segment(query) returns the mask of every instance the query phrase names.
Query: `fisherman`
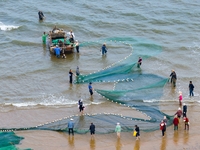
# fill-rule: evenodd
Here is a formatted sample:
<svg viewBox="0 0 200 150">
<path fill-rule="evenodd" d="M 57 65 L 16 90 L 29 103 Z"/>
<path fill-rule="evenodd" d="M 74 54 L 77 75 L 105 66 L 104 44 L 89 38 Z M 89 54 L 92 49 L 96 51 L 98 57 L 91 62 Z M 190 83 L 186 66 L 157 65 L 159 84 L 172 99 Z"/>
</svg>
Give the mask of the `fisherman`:
<svg viewBox="0 0 200 150">
<path fill-rule="evenodd" d="M 39 20 L 43 20 L 45 17 L 42 11 L 40 11 L 38 12 Z"/>
<path fill-rule="evenodd" d="M 73 34 L 72 36 L 71 34 L 69 39 L 70 43 L 74 43 L 74 39 Z"/>
<path fill-rule="evenodd" d="M 171 83 L 173 83 L 174 88 L 176 86 L 176 82 L 177 78 L 176 74 L 174 70 L 173 69 L 170 75 L 171 79 Z"/>
<path fill-rule="evenodd" d="M 92 122 L 89 128 L 92 140 L 94 138 L 95 130 L 95 126 Z"/>
<path fill-rule="evenodd" d="M 102 52 L 102 56 L 103 55 L 107 53 L 107 50 L 106 43 L 104 43 L 100 51 Z"/>
<path fill-rule="evenodd" d="M 143 58 L 139 57 L 137 65 L 137 66 L 139 69 L 142 63 L 142 59 Z"/>
<path fill-rule="evenodd" d="M 68 130 L 69 136 L 72 131 L 72 133 L 73 137 L 74 136 L 74 132 L 73 127 L 74 129 L 74 123 L 72 117 L 68 123 Z"/>
<path fill-rule="evenodd" d="M 73 79 L 73 75 L 74 75 L 71 69 L 70 69 L 69 73 L 69 77 L 70 81 L 68 81 L 72 84 Z"/>
<path fill-rule="evenodd" d="M 79 43 L 77 39 L 75 45 L 77 53 L 79 53 Z"/>
<path fill-rule="evenodd" d="M 93 94 L 92 82 L 90 82 L 88 86 L 88 87 L 91 97 Z"/>
<path fill-rule="evenodd" d="M 186 117 L 187 115 L 187 106 L 184 102 L 183 107 L 183 117 Z"/>
<path fill-rule="evenodd" d="M 42 36 L 43 45 L 44 44 L 46 44 L 46 37 L 49 35 L 44 32 Z"/>
<path fill-rule="evenodd" d="M 58 46 L 57 44 L 55 49 L 54 47 L 54 51 L 55 53 L 57 58 L 60 58 L 60 51 L 61 51 L 59 47 Z"/>
<path fill-rule="evenodd" d="M 191 80 L 189 83 L 189 96 L 194 96 L 193 92 L 194 86 Z"/>
<path fill-rule="evenodd" d="M 72 30 L 69 30 L 71 31 L 67 33 L 68 35 L 73 37 L 74 40 L 75 38 L 75 36 Z"/>
<path fill-rule="evenodd" d="M 81 99 L 78 101 L 79 105 L 80 115 L 83 115 L 83 112 L 85 107 L 83 105 L 83 100 Z"/>
<path fill-rule="evenodd" d="M 76 72 L 76 76 L 79 76 L 80 74 L 79 67 L 77 66 Z"/>
</svg>

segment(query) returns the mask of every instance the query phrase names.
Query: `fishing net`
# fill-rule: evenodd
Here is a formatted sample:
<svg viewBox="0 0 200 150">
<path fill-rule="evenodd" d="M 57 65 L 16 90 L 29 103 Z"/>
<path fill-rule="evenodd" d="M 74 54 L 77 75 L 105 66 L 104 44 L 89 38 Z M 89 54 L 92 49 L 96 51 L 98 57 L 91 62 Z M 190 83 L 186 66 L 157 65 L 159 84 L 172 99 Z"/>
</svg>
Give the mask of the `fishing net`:
<svg viewBox="0 0 200 150">
<path fill-rule="evenodd" d="M 87 84 L 90 82 L 110 82 L 114 84 L 114 88 L 111 90 L 107 90 L 95 89 L 96 92 L 103 96 L 107 100 L 125 107 L 130 107 L 130 114 L 132 109 L 139 111 L 143 114 L 147 116 L 148 119 L 143 119 L 135 117 L 125 116 L 121 114 L 106 113 L 92 114 L 85 114 L 82 116 L 74 115 L 76 116 L 70 116 L 56 120 L 33 127 L 3 129 L 0 130 L 5 131 L 32 130 L 44 130 L 63 131 L 63 132 L 67 131 L 68 121 L 69 123 L 70 117 L 74 119 L 75 126 L 74 129 L 76 133 L 83 134 L 89 132 L 89 126 L 92 121 L 96 126 L 96 133 L 102 134 L 115 132 L 115 127 L 117 122 L 120 122 L 123 132 L 133 131 L 134 125 L 138 125 L 140 128 L 140 130 L 148 132 L 151 131 L 158 130 L 160 122 L 163 118 L 163 116 L 166 116 L 168 120 L 167 126 L 172 124 L 173 117 L 166 114 L 159 110 L 159 100 L 163 94 L 163 88 L 166 83 L 168 79 L 154 74 L 146 73 L 137 67 L 138 56 L 142 57 L 143 60 L 156 55 L 163 51 L 159 45 L 143 39 L 126 38 L 114 37 L 92 42 L 81 43 L 79 47 L 85 47 L 90 48 L 99 47 L 102 43 L 106 42 L 111 49 L 112 47 L 116 48 L 116 44 L 125 45 L 129 50 L 127 55 L 122 59 L 117 61 L 102 69 L 86 75 L 80 75 L 75 82 L 75 84 Z"/>
<path fill-rule="evenodd" d="M 25 139 L 22 137 L 17 136 L 14 132 L 0 132 L 0 150 L 21 150 L 14 145 L 19 144 L 22 139 Z M 25 149 L 28 150 L 32 150 L 30 149 Z"/>
</svg>

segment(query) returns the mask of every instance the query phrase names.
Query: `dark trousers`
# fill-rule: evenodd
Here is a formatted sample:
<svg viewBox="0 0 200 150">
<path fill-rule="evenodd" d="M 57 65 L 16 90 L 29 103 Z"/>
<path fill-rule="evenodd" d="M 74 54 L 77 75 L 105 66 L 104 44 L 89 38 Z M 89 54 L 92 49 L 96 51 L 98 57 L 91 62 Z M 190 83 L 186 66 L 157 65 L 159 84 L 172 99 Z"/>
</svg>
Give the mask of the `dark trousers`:
<svg viewBox="0 0 200 150">
<path fill-rule="evenodd" d="M 90 95 L 93 95 L 93 91 L 91 89 L 90 91 L 89 89 Z"/>
<path fill-rule="evenodd" d="M 73 80 L 71 76 L 70 77 L 70 82 L 71 84 Z"/>
<path fill-rule="evenodd" d="M 189 130 L 189 124 L 187 123 L 185 123 L 185 131 L 186 129 Z"/>
<path fill-rule="evenodd" d="M 74 133 L 73 128 L 69 128 L 68 130 L 69 136 L 72 131 L 72 135 L 74 135 Z"/>
<path fill-rule="evenodd" d="M 79 46 L 76 46 L 76 50 L 78 54 L 79 52 Z"/>
<path fill-rule="evenodd" d="M 192 96 L 194 96 L 193 91 L 193 89 L 188 90 L 190 91 L 189 95 Z"/>
<path fill-rule="evenodd" d="M 183 117 L 186 117 L 186 112 L 183 112 Z"/>
<path fill-rule="evenodd" d="M 162 135 L 163 137 L 166 130 L 162 130 Z"/>
</svg>

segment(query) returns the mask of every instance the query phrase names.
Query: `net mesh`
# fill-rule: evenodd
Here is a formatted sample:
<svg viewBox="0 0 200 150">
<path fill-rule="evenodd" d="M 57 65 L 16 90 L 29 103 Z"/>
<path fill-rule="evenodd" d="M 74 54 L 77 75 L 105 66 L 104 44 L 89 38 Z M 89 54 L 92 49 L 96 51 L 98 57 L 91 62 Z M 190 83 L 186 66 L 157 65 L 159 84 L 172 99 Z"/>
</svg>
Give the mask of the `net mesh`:
<svg viewBox="0 0 200 150">
<path fill-rule="evenodd" d="M 112 64 L 107 67 L 90 74 L 84 75 L 80 75 L 75 82 L 77 84 L 82 84 L 92 82 L 114 82 L 114 89 L 108 90 L 95 89 L 95 91 L 101 95 L 106 99 L 110 101 L 131 109 L 135 109 L 146 115 L 149 119 L 143 119 L 135 117 L 124 116 L 121 114 L 104 113 L 94 114 L 85 114 L 82 116 L 70 116 L 63 118 L 47 123 L 43 124 L 33 127 L 2 129 L 0 130 L 6 132 L 10 131 L 25 130 L 44 130 L 63 131 L 67 131 L 67 125 L 70 118 L 74 119 L 75 126 L 74 128 L 75 132 L 80 134 L 84 134 L 88 132 L 90 123 L 93 122 L 96 126 L 96 133 L 102 134 L 106 133 L 110 133 L 114 132 L 117 121 L 121 123 L 122 131 L 133 131 L 134 125 L 137 125 L 141 128 L 139 129 L 147 132 L 150 131 L 158 130 L 160 121 L 166 116 L 168 120 L 168 126 L 172 124 L 173 116 L 170 116 L 164 113 L 159 110 L 159 100 L 163 93 L 163 88 L 166 83 L 168 79 L 154 74 L 145 73 L 139 68 L 137 66 L 138 57 L 141 56 L 143 60 L 156 55 L 160 53 L 162 50 L 160 45 L 151 42 L 143 39 L 126 37 L 121 38 L 119 37 L 113 37 L 93 42 L 89 42 L 81 43 L 79 47 L 93 47 L 100 46 L 104 41 L 111 47 L 115 47 L 116 43 L 124 44 L 130 49 L 130 53 L 124 58 Z"/>
</svg>

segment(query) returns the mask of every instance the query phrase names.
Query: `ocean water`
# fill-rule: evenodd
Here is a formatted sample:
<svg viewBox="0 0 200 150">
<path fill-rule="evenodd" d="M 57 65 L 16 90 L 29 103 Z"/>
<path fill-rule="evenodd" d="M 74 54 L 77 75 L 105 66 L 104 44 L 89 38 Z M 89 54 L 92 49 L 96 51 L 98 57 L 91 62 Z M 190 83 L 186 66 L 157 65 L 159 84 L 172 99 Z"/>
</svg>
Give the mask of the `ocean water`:
<svg viewBox="0 0 200 150">
<path fill-rule="evenodd" d="M 67 108 L 76 108 L 78 99 L 83 98 L 85 105 L 90 106 L 95 108 L 99 105 L 112 105 L 102 97 L 95 93 L 92 99 L 88 91 L 87 84 L 69 84 L 68 73 L 71 68 L 74 72 L 78 65 L 82 74 L 88 74 L 102 69 L 126 57 L 131 51 L 130 47 L 118 42 L 116 44 L 108 45 L 109 50 L 106 57 L 102 57 L 99 50 L 104 42 L 109 43 L 106 39 L 118 37 L 123 40 L 131 38 L 134 41 L 141 41 L 145 44 L 147 50 L 149 45 L 158 45 L 162 47 L 161 53 L 143 61 L 142 68 L 145 72 L 151 73 L 168 78 L 173 68 L 176 71 L 178 79 L 176 88 L 172 88 L 170 84 L 166 83 L 163 96 L 160 101 L 161 108 L 167 113 L 172 114 L 177 109 L 178 93 L 181 90 L 183 94 L 183 101 L 187 103 L 191 108 L 195 107 L 199 108 L 199 89 L 200 79 L 199 75 L 200 53 L 199 35 L 200 25 L 200 17 L 199 2 L 195 0 L 188 1 L 184 0 L 149 1 L 145 0 L 137 1 L 132 1 L 128 0 L 122 1 L 117 0 L 103 1 L 74 1 L 66 0 L 32 1 L 22 0 L 12 1 L 0 0 L 1 9 L 0 10 L 0 50 L 1 54 L 0 61 L 0 112 L 5 120 L 1 127 L 15 127 L 37 125 L 37 123 L 41 123 L 65 116 L 68 111 L 64 111 L 61 117 L 59 109 Z M 80 54 L 74 53 L 67 55 L 67 59 L 58 59 L 49 53 L 47 46 L 43 45 L 41 37 L 43 33 L 51 30 L 55 25 L 63 30 L 68 31 L 72 29 L 80 43 L 85 43 L 89 42 L 88 46 L 80 47 Z M 195 87 L 195 96 L 191 98 L 188 95 L 188 84 L 191 79 Z M 44 114 L 37 119 L 31 120 L 32 112 L 36 112 L 36 110 L 41 110 Z M 106 89 L 113 88 L 113 85 L 93 84 L 94 88 Z M 38 21 L 38 10 L 42 10 L 45 16 L 45 21 Z M 53 114 L 48 118 L 51 109 L 59 113 Z M 25 122 L 20 115 L 24 116 L 27 112 L 28 117 Z M 133 49 L 139 49 L 141 44 L 137 44 Z M 7 120 L 5 116 L 10 116 L 12 120 Z M 17 113 L 19 116 L 15 118 L 12 114 Z M 74 114 L 71 110 L 68 114 Z M 93 45 L 89 43 L 97 42 Z M 145 102 L 150 102 L 146 99 Z M 14 123 L 8 125 L 10 122 Z"/>
</svg>

